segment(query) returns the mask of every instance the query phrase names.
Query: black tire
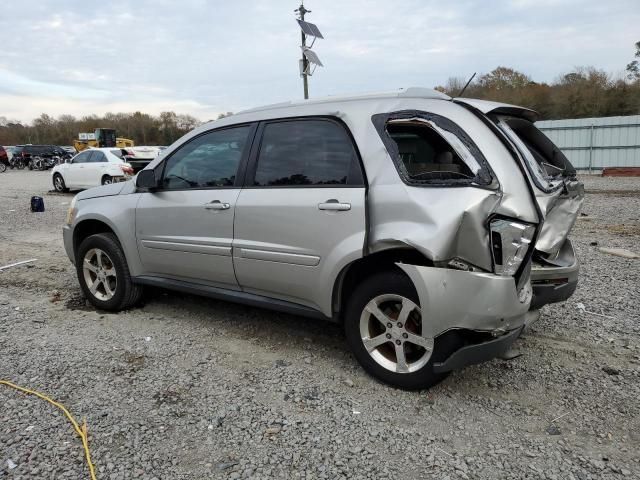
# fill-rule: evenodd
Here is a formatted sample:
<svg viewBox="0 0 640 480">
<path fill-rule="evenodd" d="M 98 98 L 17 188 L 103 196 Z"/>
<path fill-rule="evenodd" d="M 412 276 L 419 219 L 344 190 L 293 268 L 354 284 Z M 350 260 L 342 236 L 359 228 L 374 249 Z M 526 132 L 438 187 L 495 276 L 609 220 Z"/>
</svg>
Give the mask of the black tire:
<svg viewBox="0 0 640 480">
<path fill-rule="evenodd" d="M 16 166 L 18 170 L 22 170 L 24 169 L 26 165 L 24 161 L 18 161 L 16 165 Z"/>
<path fill-rule="evenodd" d="M 394 270 L 374 275 L 367 279 L 357 287 L 349 298 L 343 319 L 346 338 L 351 350 L 358 361 L 369 374 L 387 384 L 406 390 L 417 390 L 432 387 L 447 377 L 448 373 L 434 373 L 433 364 L 442 361 L 462 345 L 450 336 L 442 340 L 435 338 L 432 354 L 427 363 L 418 370 L 410 373 L 398 373 L 384 367 L 374 360 L 365 347 L 360 332 L 360 319 L 365 306 L 373 299 L 381 295 L 397 295 L 407 298 L 419 306 L 419 301 L 417 293 L 411 280 L 401 270 Z"/>
<path fill-rule="evenodd" d="M 4 173 L 6 171 L 7 167 L 4 163 L 0 162 L 0 173 Z"/>
<path fill-rule="evenodd" d="M 88 236 L 80 245 L 76 254 L 76 269 L 79 282 L 85 296 L 96 308 L 109 311 L 120 311 L 136 305 L 141 299 L 143 292 L 143 287 L 132 282 L 126 259 L 119 243 L 115 235 L 110 233 L 102 233 Z M 114 268 L 117 281 L 113 297 L 107 300 L 102 300 L 96 297 L 90 290 L 86 282 L 84 272 L 83 263 L 86 253 L 93 249 L 99 249 L 106 253 Z"/>
<path fill-rule="evenodd" d="M 107 175 L 106 175 L 102 177 L 101 184 L 104 185 L 112 184 L 113 183 L 113 179 L 111 176 Z"/>
<path fill-rule="evenodd" d="M 68 192 L 69 190 L 66 186 L 66 185 L 63 178 L 61 174 L 56 173 L 53 177 L 53 184 L 54 188 L 57 192 L 64 193 Z"/>
</svg>

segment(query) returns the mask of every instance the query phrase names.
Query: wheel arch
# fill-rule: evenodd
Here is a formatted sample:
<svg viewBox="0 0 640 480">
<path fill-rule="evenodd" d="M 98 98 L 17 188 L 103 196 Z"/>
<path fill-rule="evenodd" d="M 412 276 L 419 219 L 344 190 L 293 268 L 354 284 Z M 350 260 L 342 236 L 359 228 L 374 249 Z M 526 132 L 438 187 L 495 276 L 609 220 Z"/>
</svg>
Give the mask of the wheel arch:
<svg viewBox="0 0 640 480">
<path fill-rule="evenodd" d="M 90 219 L 85 219 L 77 223 L 73 231 L 73 249 L 74 253 L 77 252 L 79 246 L 85 239 L 92 235 L 102 233 L 109 233 L 113 234 L 121 246 L 121 243 L 117 233 L 107 222 L 99 219 L 89 218 Z"/>
<path fill-rule="evenodd" d="M 336 321 L 342 322 L 342 313 L 345 309 L 345 304 L 350 295 L 360 282 L 372 275 L 384 272 L 397 272 L 410 278 L 405 272 L 398 268 L 397 263 L 405 263 L 416 265 L 433 266 L 433 261 L 416 249 L 408 247 L 396 247 L 369 254 L 350 263 L 341 270 L 334 284 L 332 296 L 332 306 L 333 316 Z"/>
</svg>

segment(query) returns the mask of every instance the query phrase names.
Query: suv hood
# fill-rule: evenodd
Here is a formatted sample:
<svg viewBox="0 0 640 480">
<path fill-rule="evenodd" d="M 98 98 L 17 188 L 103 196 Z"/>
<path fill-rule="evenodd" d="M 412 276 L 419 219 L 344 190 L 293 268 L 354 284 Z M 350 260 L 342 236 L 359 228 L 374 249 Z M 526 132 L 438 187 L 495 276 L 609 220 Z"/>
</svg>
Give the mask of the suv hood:
<svg viewBox="0 0 640 480">
<path fill-rule="evenodd" d="M 94 198 L 104 197 L 118 195 L 121 193 L 126 185 L 132 183 L 130 180 L 126 182 L 112 183 L 112 184 L 96 187 L 91 188 L 78 193 L 76 198 L 79 200 L 84 200 Z"/>
</svg>

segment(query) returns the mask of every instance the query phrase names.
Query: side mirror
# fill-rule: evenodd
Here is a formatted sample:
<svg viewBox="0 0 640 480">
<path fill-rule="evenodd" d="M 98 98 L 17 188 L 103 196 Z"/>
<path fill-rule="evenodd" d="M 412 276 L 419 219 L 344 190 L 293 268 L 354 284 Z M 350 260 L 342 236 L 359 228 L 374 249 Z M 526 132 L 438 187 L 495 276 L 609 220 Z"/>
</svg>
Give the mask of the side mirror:
<svg viewBox="0 0 640 480">
<path fill-rule="evenodd" d="M 136 181 L 136 186 L 140 188 L 150 189 L 154 189 L 159 187 L 159 183 L 156 179 L 155 172 L 154 170 L 142 170 L 137 174 Z"/>
</svg>

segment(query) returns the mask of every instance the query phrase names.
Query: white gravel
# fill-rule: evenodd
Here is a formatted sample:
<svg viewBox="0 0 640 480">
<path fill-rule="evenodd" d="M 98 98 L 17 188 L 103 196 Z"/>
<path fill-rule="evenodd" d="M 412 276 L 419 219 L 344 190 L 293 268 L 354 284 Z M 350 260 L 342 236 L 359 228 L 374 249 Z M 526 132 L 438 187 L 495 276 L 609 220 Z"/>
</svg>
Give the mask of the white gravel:
<svg viewBox="0 0 640 480">
<path fill-rule="evenodd" d="M 0 175 L 0 265 L 35 257 L 36 263 L 0 272 L 0 378 L 46 393 L 65 404 L 78 419 L 87 418 L 92 454 L 100 479 L 310 478 L 563 479 L 597 479 L 640 478 L 640 262 L 600 253 L 597 247 L 612 247 L 640 251 L 640 179 L 589 178 L 586 203 L 572 236 L 583 267 L 579 289 L 568 303 L 544 308 L 543 317 L 516 345 L 524 355 L 510 361 L 497 360 L 459 371 L 428 392 L 402 392 L 379 384 L 364 373 L 351 356 L 338 326 L 177 293 L 155 291 L 148 294 L 145 306 L 116 316 L 85 307 L 73 270 L 62 248 L 61 227 L 71 195 L 49 194 L 49 173 L 11 171 Z M 0 479 L 88 478 L 81 445 L 67 420 L 49 404 L 0 385 Z M 43 215 L 29 213 L 30 195 L 43 195 L 47 210 Z"/>
</svg>

